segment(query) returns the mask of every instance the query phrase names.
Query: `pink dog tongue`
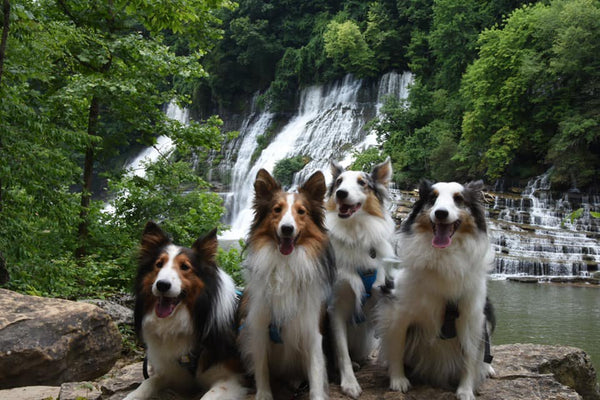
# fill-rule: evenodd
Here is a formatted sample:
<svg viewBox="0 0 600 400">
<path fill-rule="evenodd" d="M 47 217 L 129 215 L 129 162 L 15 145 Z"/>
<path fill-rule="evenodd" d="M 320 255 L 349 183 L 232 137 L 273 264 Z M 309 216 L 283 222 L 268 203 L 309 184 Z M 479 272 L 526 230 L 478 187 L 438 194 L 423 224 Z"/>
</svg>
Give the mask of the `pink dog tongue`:
<svg viewBox="0 0 600 400">
<path fill-rule="evenodd" d="M 451 236 L 453 232 L 453 224 L 435 224 L 434 235 L 432 242 L 432 246 L 436 248 L 444 248 L 448 247 L 451 243 Z"/>
<path fill-rule="evenodd" d="M 287 255 L 291 254 L 294 249 L 294 242 L 292 238 L 282 238 L 279 245 L 279 250 L 283 255 Z"/>
<path fill-rule="evenodd" d="M 360 203 L 353 205 L 343 204 L 339 206 L 339 210 L 340 216 L 344 217 L 348 217 L 355 213 L 360 207 Z"/>
<path fill-rule="evenodd" d="M 169 316 L 173 312 L 175 307 L 177 303 L 176 299 L 160 296 L 155 310 L 156 314 L 159 318 L 165 318 Z"/>
</svg>

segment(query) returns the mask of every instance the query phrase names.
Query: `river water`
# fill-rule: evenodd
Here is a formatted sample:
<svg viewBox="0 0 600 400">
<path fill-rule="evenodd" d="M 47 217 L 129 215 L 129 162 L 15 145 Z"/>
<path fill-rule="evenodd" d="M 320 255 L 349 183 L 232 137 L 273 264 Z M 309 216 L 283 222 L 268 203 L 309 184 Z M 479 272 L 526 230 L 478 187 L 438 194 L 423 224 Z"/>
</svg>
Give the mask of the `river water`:
<svg viewBox="0 0 600 400">
<path fill-rule="evenodd" d="M 568 345 L 583 349 L 591 358 L 597 372 L 600 371 L 600 287 L 582 287 L 547 284 L 533 284 L 514 282 L 503 280 L 489 280 L 488 285 L 488 294 L 495 307 L 497 319 L 497 327 L 492 339 L 493 344 L 527 343 Z"/>
</svg>

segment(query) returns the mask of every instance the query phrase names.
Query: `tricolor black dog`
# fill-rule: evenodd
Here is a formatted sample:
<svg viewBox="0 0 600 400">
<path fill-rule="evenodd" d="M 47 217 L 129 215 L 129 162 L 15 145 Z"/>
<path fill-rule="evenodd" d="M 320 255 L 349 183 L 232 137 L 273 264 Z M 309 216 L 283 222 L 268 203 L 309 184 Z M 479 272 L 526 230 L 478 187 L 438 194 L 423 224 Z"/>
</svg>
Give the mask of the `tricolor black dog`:
<svg viewBox="0 0 600 400">
<path fill-rule="evenodd" d="M 482 203 L 482 181 L 462 185 L 454 182 L 422 183 L 419 190 L 419 198 L 401 229 L 399 245 L 402 250 L 400 269 L 394 281 L 394 288 L 381 298 L 377 312 L 381 346 L 380 356 L 388 363 L 391 390 L 406 392 L 410 386 L 409 378 L 443 387 L 456 387 L 456 397 L 462 400 L 473 400 L 478 386 L 492 370 L 490 364 L 483 361 L 490 335 L 491 307 L 486 305 L 486 290 L 487 274 L 492 266 L 493 256 L 487 235 L 485 215 Z M 488 312 L 488 320 L 483 309 Z"/>
<path fill-rule="evenodd" d="M 139 265 L 136 281 L 135 328 L 138 335 L 146 346 L 148 360 L 153 372 L 138 388 L 127 396 L 126 400 L 147 399 L 166 388 L 182 392 L 205 391 L 202 400 L 214 400 L 221 399 L 234 400 L 243 399 L 246 391 L 242 385 L 243 372 L 236 344 L 235 316 L 238 298 L 232 278 L 217 266 L 215 260 L 217 245 L 216 229 L 196 241 L 190 249 L 173 244 L 167 234 L 155 223 L 149 222 L 144 229 L 139 257 Z"/>
</svg>

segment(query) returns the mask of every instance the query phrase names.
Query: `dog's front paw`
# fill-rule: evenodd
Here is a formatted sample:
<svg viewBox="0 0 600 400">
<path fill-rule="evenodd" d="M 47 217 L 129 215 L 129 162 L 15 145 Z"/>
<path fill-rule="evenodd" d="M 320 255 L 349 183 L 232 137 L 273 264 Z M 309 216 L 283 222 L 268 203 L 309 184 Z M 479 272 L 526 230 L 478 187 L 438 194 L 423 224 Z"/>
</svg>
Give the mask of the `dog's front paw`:
<svg viewBox="0 0 600 400">
<path fill-rule="evenodd" d="M 471 389 L 467 389 L 461 388 L 459 387 L 456 393 L 456 396 L 458 400 L 476 400 L 475 396 L 472 390 Z"/>
<path fill-rule="evenodd" d="M 394 391 L 400 391 L 404 393 L 406 393 L 410 387 L 410 381 L 405 377 L 404 376 L 400 377 L 390 378 L 390 389 Z"/>
<path fill-rule="evenodd" d="M 269 391 L 259 391 L 256 393 L 255 400 L 273 400 L 273 397 L 271 392 Z"/>
<path fill-rule="evenodd" d="M 136 395 L 135 391 L 130 393 L 122 400 L 143 400 L 144 398 L 145 397 L 141 397 L 137 395 Z"/>
<path fill-rule="evenodd" d="M 348 396 L 352 398 L 357 399 L 362 391 L 361 387 L 354 376 L 350 378 L 344 379 L 343 378 L 340 386 L 343 393 Z"/>
<path fill-rule="evenodd" d="M 485 376 L 488 377 L 495 377 L 496 375 L 496 373 L 494 369 L 491 365 L 492 364 L 484 363 L 484 368 Z"/>
</svg>

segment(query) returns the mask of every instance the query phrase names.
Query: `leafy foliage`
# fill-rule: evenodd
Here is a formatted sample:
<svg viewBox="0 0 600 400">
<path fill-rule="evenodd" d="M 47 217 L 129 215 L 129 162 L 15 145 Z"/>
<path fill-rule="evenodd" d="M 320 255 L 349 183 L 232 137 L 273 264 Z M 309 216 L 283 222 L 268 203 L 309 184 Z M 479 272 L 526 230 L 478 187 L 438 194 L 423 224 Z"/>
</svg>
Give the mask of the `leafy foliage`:
<svg viewBox="0 0 600 400">
<path fill-rule="evenodd" d="M 593 181 L 599 166 L 599 136 L 597 91 L 600 86 L 600 73 L 591 71 L 588 66 L 600 64 L 600 43 L 588 39 L 600 33 L 600 6 L 597 2 L 584 0 L 570 1 L 555 0 L 548 5 L 540 4 L 515 10 L 502 29 L 494 28 L 483 32 L 480 38 L 480 58 L 474 62 L 465 75 L 461 91 L 466 103 L 459 159 L 469 164 L 474 172 L 485 172 L 492 180 L 503 175 L 513 163 L 536 160 L 554 164 L 556 169 L 552 179 L 586 185 Z"/>
<path fill-rule="evenodd" d="M 360 77 L 365 77 L 374 75 L 376 71 L 373 65 L 373 60 L 374 56 L 373 51 L 369 48 L 365 39 L 356 23 L 352 21 L 346 21 L 342 23 L 334 21 L 330 22 L 324 35 L 324 49 L 327 57 L 333 59 L 334 63 L 349 73 L 353 73 Z"/>
<path fill-rule="evenodd" d="M 290 158 L 286 158 L 281 160 L 276 163 L 273 170 L 273 174 L 274 178 L 280 182 L 283 187 L 287 187 L 291 186 L 293 182 L 293 178 L 294 174 L 302 169 L 310 160 L 310 159 L 301 155 Z"/>
<path fill-rule="evenodd" d="M 207 184 L 193 173 L 192 153 L 203 153 L 221 144 L 220 121 L 216 116 L 188 126 L 171 120 L 162 112 L 162 106 L 173 99 L 187 101 L 173 86 L 171 82 L 198 79 L 206 75 L 198 59 L 221 34 L 213 9 L 231 5 L 227 0 L 158 2 L 148 1 L 23 1 L 11 1 L 10 26 L 2 26 L 9 36 L 0 89 L 0 153 L 0 251 L 5 256 L 11 277 L 8 287 L 28 293 L 73 298 L 129 289 L 135 266 L 135 252 L 142 226 L 148 219 L 165 220 L 166 229 L 188 244 L 201 232 L 217 225 L 223 211 L 219 197 L 208 192 Z M 82 179 L 83 163 L 86 159 L 85 172 L 97 170 L 133 143 L 152 144 L 158 135 L 168 135 L 178 144 L 177 153 L 150 167 L 146 177 L 135 177 L 105 168 L 111 178 L 111 188 L 126 194 L 115 200 L 116 214 L 101 213 L 102 201 L 96 200 L 81 206 L 79 202 L 99 186 L 90 186 L 92 174 Z M 85 219 L 88 231 L 85 241 L 87 258 L 75 259 L 74 250 L 82 245 L 76 228 Z M 164 39 L 174 32 L 186 39 L 171 48 Z"/>
</svg>

